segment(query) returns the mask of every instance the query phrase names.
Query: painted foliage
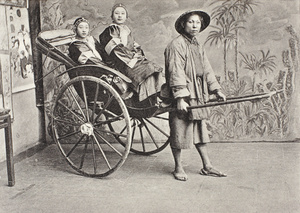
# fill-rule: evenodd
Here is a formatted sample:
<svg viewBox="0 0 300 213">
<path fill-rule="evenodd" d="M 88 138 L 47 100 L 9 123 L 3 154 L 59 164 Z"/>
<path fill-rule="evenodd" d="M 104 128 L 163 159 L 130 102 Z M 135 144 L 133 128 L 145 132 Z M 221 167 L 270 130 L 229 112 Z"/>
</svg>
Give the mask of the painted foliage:
<svg viewBox="0 0 300 213">
<path fill-rule="evenodd" d="M 182 12 L 192 9 L 201 9 L 211 14 L 211 25 L 200 35 L 199 39 L 205 46 L 211 63 L 223 89 L 228 97 L 270 92 L 284 90 L 268 99 L 215 107 L 211 109 L 210 124 L 213 140 L 222 141 L 276 140 L 294 139 L 300 136 L 295 127 L 300 124 L 299 118 L 296 116 L 300 105 L 298 95 L 299 71 L 299 23 L 300 17 L 299 0 L 276 0 L 272 1 L 252 0 L 219 0 L 215 1 L 193 0 L 172 0 L 152 1 L 140 0 L 136 1 L 128 0 L 122 0 L 129 12 L 129 18 L 128 23 L 138 43 L 142 45 L 147 57 L 164 67 L 164 49 L 171 40 L 178 35 L 174 28 L 174 23 Z M 88 19 L 91 25 L 91 33 L 96 39 L 111 21 L 111 7 L 117 2 L 105 0 L 100 3 L 96 0 L 47 0 L 42 2 L 42 30 L 46 30 L 71 28 L 73 22 L 77 17 L 82 16 Z M 51 101 L 55 88 L 61 84 L 50 77 L 45 79 L 46 101 Z M 56 64 L 50 61 L 46 63 L 47 70 L 51 70 Z M 62 67 L 57 72 L 61 72 Z"/>
</svg>

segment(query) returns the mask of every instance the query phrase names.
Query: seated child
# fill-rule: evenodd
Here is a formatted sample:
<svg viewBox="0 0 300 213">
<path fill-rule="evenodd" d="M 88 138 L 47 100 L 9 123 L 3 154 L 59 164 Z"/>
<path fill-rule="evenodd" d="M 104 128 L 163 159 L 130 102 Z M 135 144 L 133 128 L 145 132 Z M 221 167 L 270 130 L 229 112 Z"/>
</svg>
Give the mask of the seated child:
<svg viewBox="0 0 300 213">
<path fill-rule="evenodd" d="M 100 53 L 98 52 L 101 51 L 100 44 L 95 38 L 89 35 L 90 30 L 88 21 L 85 18 L 81 17 L 75 20 L 74 25 L 75 39 L 70 43 L 69 50 L 69 54 L 70 58 L 78 64 L 100 64 L 105 65 L 104 61 L 103 63 Z M 122 93 L 128 89 L 128 84 L 121 80 L 116 85 Z"/>
<path fill-rule="evenodd" d="M 88 34 L 90 30 L 88 21 L 85 18 L 81 17 L 75 20 L 74 25 L 75 38 L 71 43 L 69 47 L 69 55 L 73 61 L 74 61 L 79 64 L 95 64 L 99 63 L 103 64 L 102 59 L 98 51 L 100 50 L 100 43 L 93 37 Z"/>
<path fill-rule="evenodd" d="M 161 86 L 164 82 L 164 78 L 162 76 L 163 69 L 154 63 L 146 59 L 141 47 L 135 41 L 131 33 L 131 30 L 124 24 L 128 16 L 126 8 L 123 4 L 117 4 L 112 9 L 112 13 L 111 17 L 114 22 L 106 28 L 99 36 L 100 43 L 102 48 L 101 55 L 105 63 L 115 69 L 123 73 L 133 81 L 133 89 L 138 95 L 138 100 L 142 101 L 151 96 L 156 96 L 160 92 Z"/>
</svg>

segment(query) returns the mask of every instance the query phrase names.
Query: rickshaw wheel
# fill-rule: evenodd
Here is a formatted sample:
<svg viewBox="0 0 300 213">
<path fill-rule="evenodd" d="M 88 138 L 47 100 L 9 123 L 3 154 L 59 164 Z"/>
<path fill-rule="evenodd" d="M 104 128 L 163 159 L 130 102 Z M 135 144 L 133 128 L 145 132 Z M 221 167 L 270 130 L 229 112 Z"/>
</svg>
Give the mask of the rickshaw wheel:
<svg viewBox="0 0 300 213">
<path fill-rule="evenodd" d="M 132 141 L 130 151 L 136 154 L 143 155 L 150 155 L 155 154 L 163 150 L 169 143 L 168 139 L 169 135 L 168 112 L 163 114 L 158 115 L 148 118 L 135 118 L 131 117 L 130 124 L 132 128 Z M 112 122 L 109 126 L 110 130 L 121 134 L 125 131 L 125 126 L 121 129 L 120 126 L 115 126 Z M 126 141 L 115 133 L 114 137 L 124 146 L 126 145 Z"/>
<path fill-rule="evenodd" d="M 51 119 L 53 138 L 58 146 L 60 151 L 72 168 L 82 175 L 92 177 L 104 177 L 109 175 L 122 166 L 126 159 L 130 151 L 132 137 L 130 119 L 126 106 L 120 96 L 113 87 L 101 79 L 90 76 L 80 76 L 72 79 L 60 89 L 54 103 L 51 115 Z M 115 122 L 122 124 L 125 128 L 121 135 L 109 130 L 108 126 Z M 116 133 L 118 137 L 122 138 L 124 142 L 122 147 L 115 138 Z"/>
</svg>

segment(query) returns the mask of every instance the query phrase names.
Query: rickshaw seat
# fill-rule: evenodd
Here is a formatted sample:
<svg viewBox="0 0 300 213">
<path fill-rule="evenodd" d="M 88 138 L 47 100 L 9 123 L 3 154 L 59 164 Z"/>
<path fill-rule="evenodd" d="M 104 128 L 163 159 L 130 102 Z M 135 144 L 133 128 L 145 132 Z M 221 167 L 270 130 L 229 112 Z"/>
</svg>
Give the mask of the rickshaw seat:
<svg viewBox="0 0 300 213">
<path fill-rule="evenodd" d="M 67 48 L 61 48 L 61 46 L 67 46 L 72 42 L 75 37 L 75 33 L 71 30 L 65 29 L 61 29 L 63 30 L 55 30 L 40 32 L 36 40 L 37 48 L 45 55 L 53 59 L 62 63 L 66 66 L 69 71 L 70 69 L 71 68 L 78 67 L 78 64 L 72 60 L 69 56 L 67 52 L 61 51 Z M 120 72 L 109 67 L 101 64 L 97 64 L 96 66 L 101 69 L 103 69 L 112 73 L 114 73 L 123 79 L 125 82 L 130 83 L 132 82 L 129 78 Z M 94 65 L 80 65 L 83 71 L 85 66 L 93 67 L 92 66 Z"/>
<path fill-rule="evenodd" d="M 65 29 L 61 29 L 63 30 L 59 30 L 45 31 L 40 33 L 39 36 L 44 39 L 49 43 L 54 46 L 65 45 L 71 43 L 75 36 L 74 32 L 71 30 Z"/>
<path fill-rule="evenodd" d="M 71 30 L 63 29 L 65 30 L 57 30 L 47 31 L 41 32 L 38 36 L 36 40 L 37 48 L 44 54 L 49 57 L 62 63 L 68 67 L 72 67 L 77 66 L 77 63 L 72 60 L 68 55 L 67 53 L 63 53 L 60 49 L 57 48 L 58 46 L 67 45 L 71 43 L 75 36 L 74 32 Z"/>
</svg>

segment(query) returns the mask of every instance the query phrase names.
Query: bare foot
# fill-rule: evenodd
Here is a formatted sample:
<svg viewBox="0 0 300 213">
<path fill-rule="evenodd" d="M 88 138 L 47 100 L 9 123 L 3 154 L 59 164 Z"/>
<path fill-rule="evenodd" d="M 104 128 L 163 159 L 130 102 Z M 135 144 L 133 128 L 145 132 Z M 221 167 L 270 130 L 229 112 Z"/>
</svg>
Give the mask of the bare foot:
<svg viewBox="0 0 300 213">
<path fill-rule="evenodd" d="M 179 171 L 176 171 L 176 170 L 172 172 L 173 175 L 176 180 L 185 181 L 188 179 L 187 175 L 183 170 Z"/>
</svg>

